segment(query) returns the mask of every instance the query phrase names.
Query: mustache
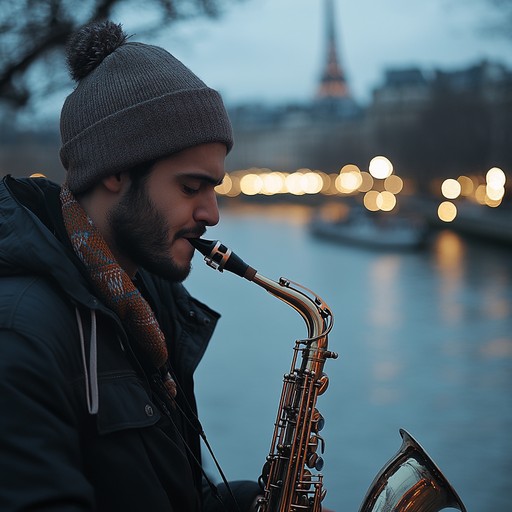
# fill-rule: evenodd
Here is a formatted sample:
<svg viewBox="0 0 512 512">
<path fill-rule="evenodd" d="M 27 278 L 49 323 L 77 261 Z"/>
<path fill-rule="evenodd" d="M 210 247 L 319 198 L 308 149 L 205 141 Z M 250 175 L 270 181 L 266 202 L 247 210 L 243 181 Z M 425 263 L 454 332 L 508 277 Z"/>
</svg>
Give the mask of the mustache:
<svg viewBox="0 0 512 512">
<path fill-rule="evenodd" d="M 206 232 L 205 226 L 197 226 L 193 228 L 184 228 L 176 232 L 174 237 L 174 241 L 180 238 L 199 238 L 203 236 Z"/>
</svg>

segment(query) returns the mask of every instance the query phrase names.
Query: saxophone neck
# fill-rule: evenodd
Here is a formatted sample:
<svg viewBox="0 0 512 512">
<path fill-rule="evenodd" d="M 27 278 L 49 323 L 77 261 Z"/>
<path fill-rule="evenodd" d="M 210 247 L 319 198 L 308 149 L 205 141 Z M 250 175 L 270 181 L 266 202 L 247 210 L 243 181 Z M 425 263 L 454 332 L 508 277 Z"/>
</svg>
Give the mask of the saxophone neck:
<svg viewBox="0 0 512 512">
<path fill-rule="evenodd" d="M 296 310 L 303 317 L 308 329 L 308 340 L 303 341 L 311 341 L 322 337 L 326 338 L 333 325 L 333 316 L 327 304 L 318 296 L 308 289 L 299 284 L 282 277 L 276 282 L 256 272 L 252 279 L 254 283 L 264 288 L 270 293 Z"/>
<path fill-rule="evenodd" d="M 333 316 L 327 304 L 310 290 L 285 278 L 281 278 L 278 283 L 262 275 L 219 241 L 214 241 L 197 238 L 188 240 L 197 250 L 203 254 L 206 263 L 213 268 L 221 272 L 227 270 L 260 286 L 296 310 L 303 318 L 307 325 L 308 331 L 308 340 L 315 340 L 325 336 L 324 349 L 327 343 L 327 335 L 333 324 Z"/>
</svg>

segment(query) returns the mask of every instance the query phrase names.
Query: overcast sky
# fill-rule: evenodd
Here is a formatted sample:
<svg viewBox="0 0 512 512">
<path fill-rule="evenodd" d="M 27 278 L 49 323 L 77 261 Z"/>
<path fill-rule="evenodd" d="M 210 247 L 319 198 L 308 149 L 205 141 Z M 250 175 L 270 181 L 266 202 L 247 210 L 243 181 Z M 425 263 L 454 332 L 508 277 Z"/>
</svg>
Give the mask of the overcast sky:
<svg viewBox="0 0 512 512">
<path fill-rule="evenodd" d="M 176 26 L 158 43 L 175 55 L 211 86 L 221 91 L 227 102 L 307 100 L 313 96 L 325 57 L 325 23 L 324 0 L 246 0 L 230 6 L 220 20 L 199 20 Z M 483 27 L 488 14 L 481 8 L 486 0 L 334 0 L 339 56 L 353 94 L 360 102 L 368 99 L 372 89 L 381 83 L 385 69 L 417 65 L 428 71 L 434 69 L 461 69 L 484 58 L 500 61 L 512 67 L 512 41 L 493 37 L 490 32 L 484 33 Z M 132 24 L 127 17 L 121 20 L 129 33 Z"/>
<path fill-rule="evenodd" d="M 151 20 L 151 13 L 140 9 L 119 12 L 112 16 L 113 21 L 122 23 L 126 33 L 134 35 L 133 40 L 159 44 L 179 58 L 210 86 L 220 91 L 228 104 L 251 102 L 271 102 L 277 104 L 295 101 L 306 102 L 313 98 L 326 57 L 325 0 L 231 0 L 224 15 L 218 20 L 198 19 L 172 25 L 156 40 L 137 34 L 140 27 Z M 512 70 L 512 35 L 507 39 L 494 36 L 488 28 L 492 13 L 483 8 L 489 0 L 334 0 L 339 59 L 347 78 L 353 97 L 363 105 L 370 99 L 372 90 L 382 83 L 385 70 L 417 66 L 428 72 L 437 69 L 450 70 L 463 69 L 485 58 L 506 64 Z M 36 116 L 44 121 L 58 117 L 63 102 L 73 84 L 67 86 L 37 103 Z M 26 121 L 30 126 L 35 120 L 29 110 Z"/>
</svg>

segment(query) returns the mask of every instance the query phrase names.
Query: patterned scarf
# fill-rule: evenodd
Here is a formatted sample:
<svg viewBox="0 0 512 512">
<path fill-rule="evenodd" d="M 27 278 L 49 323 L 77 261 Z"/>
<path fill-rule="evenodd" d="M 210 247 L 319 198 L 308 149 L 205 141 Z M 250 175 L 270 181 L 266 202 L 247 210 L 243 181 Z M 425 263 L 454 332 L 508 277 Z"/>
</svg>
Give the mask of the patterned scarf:
<svg viewBox="0 0 512 512">
<path fill-rule="evenodd" d="M 117 314 L 127 329 L 133 336 L 155 366 L 161 372 L 164 385 L 171 398 L 176 397 L 176 385 L 166 368 L 168 354 L 165 338 L 151 308 L 127 274 L 117 262 L 108 245 L 90 218 L 76 200 L 66 184 L 63 184 L 60 195 L 64 224 L 75 253 L 86 267 L 96 291 L 105 304 Z"/>
</svg>

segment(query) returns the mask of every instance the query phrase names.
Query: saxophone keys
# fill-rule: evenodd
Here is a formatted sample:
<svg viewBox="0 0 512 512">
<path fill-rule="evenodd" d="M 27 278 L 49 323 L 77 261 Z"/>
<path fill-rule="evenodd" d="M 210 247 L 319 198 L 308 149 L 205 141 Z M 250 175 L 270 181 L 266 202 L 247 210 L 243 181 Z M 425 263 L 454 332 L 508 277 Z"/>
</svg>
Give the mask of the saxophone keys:
<svg viewBox="0 0 512 512">
<path fill-rule="evenodd" d="M 324 459 L 316 453 L 312 453 L 308 456 L 306 464 L 309 468 L 313 468 L 318 471 L 322 470 L 324 466 Z"/>
<path fill-rule="evenodd" d="M 314 433 L 310 438 L 308 444 L 308 452 L 313 453 L 317 452 L 318 450 L 319 442 L 320 444 L 320 453 L 324 453 L 325 444 L 324 440 L 321 436 L 316 433 Z"/>
<path fill-rule="evenodd" d="M 336 359 L 339 357 L 338 353 L 331 351 L 328 350 L 324 352 L 324 357 L 327 359 Z"/>
<path fill-rule="evenodd" d="M 311 423 L 312 421 L 312 430 L 315 432 L 319 432 L 324 428 L 325 424 L 325 420 L 324 418 L 316 408 L 315 408 L 312 414 Z"/>
<path fill-rule="evenodd" d="M 329 384 L 329 379 L 327 375 L 328 374 L 322 373 L 321 375 L 316 382 L 316 384 L 318 387 L 318 395 L 322 395 L 327 389 Z"/>
<path fill-rule="evenodd" d="M 316 452 L 318 448 L 318 438 L 316 435 L 312 435 L 309 440 L 308 445 L 308 451 L 312 453 Z"/>
<path fill-rule="evenodd" d="M 302 477 L 302 479 L 298 482 L 297 487 L 298 489 L 302 491 L 306 491 L 310 489 L 311 487 L 311 478 L 312 476 L 310 471 L 306 470 L 304 470 Z"/>
</svg>

